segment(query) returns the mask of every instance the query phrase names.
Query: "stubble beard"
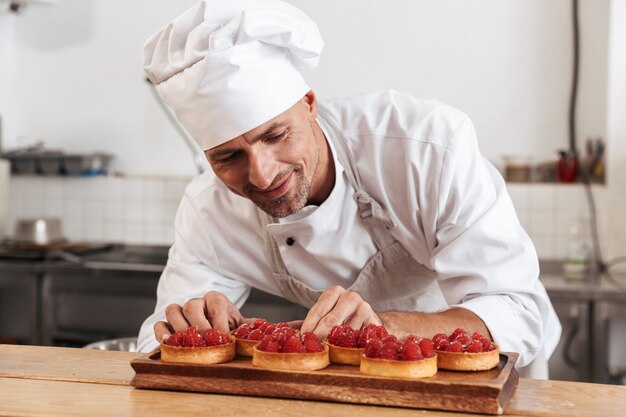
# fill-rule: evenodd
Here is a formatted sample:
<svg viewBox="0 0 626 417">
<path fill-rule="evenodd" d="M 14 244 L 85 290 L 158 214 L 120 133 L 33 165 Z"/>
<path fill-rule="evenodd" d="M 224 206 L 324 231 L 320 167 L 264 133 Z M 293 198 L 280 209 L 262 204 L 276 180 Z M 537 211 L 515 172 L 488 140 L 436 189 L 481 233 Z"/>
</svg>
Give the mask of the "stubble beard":
<svg viewBox="0 0 626 417">
<path fill-rule="evenodd" d="M 303 209 L 307 204 L 311 190 L 311 185 L 319 164 L 320 156 L 320 146 L 311 124 L 311 130 L 315 141 L 318 146 L 316 146 L 316 153 L 313 166 L 311 171 L 311 175 L 307 178 L 303 173 L 301 168 L 297 167 L 292 171 L 294 176 L 295 184 L 293 194 L 290 198 L 291 191 L 282 196 L 270 201 L 266 200 L 259 200 L 255 199 L 249 194 L 246 196 L 259 208 L 274 218 L 283 218 L 296 213 Z M 280 175 L 279 178 L 284 178 L 284 175 Z"/>
<path fill-rule="evenodd" d="M 277 218 L 282 218 L 298 212 L 306 206 L 311 187 L 310 180 L 305 177 L 300 168 L 293 170 L 294 190 L 286 194 L 273 200 L 258 200 L 248 196 L 259 208 L 271 216 Z"/>
</svg>

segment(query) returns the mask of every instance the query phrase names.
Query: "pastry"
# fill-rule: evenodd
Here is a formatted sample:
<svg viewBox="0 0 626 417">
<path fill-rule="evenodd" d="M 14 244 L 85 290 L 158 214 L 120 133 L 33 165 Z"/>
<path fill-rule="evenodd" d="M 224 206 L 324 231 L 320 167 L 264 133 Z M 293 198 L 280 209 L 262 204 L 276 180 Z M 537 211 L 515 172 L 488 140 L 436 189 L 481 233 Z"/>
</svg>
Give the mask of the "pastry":
<svg viewBox="0 0 626 417">
<path fill-rule="evenodd" d="M 437 358 L 432 341 L 412 335 L 408 336 L 403 342 L 397 340 L 395 336 L 391 335 L 383 339 L 370 339 L 367 343 L 360 364 L 360 371 L 365 374 L 378 376 L 408 378 L 420 378 L 434 376 L 437 372 Z"/>
<path fill-rule="evenodd" d="M 241 325 L 236 329 L 231 332 L 236 339 L 236 351 L 237 355 L 251 357 L 253 354 L 253 347 L 267 334 L 271 334 L 275 329 L 290 326 L 286 323 L 281 323 L 275 324 L 263 319 L 258 318 L 251 324 L 245 323 Z"/>
<path fill-rule="evenodd" d="M 327 337 L 326 341 L 329 347 L 329 358 L 332 363 L 352 365 L 359 365 L 367 341 L 372 338 L 384 338 L 388 336 L 387 330 L 382 326 L 371 324 L 360 330 L 356 330 L 348 325 L 337 325 L 332 328 Z"/>
<path fill-rule="evenodd" d="M 434 336 L 432 340 L 436 349 L 438 360 L 438 367 L 442 369 L 458 371 L 480 371 L 492 369 L 498 365 L 500 361 L 499 352 L 499 347 L 480 333 L 475 333 L 470 337 L 464 329 L 457 328 L 452 334 L 448 335 L 441 333 Z"/>
<path fill-rule="evenodd" d="M 235 339 L 227 334 L 223 334 L 214 329 L 209 329 L 202 332 L 192 325 L 183 332 L 178 332 L 168 338 L 160 344 L 161 358 L 164 362 L 193 363 L 198 364 L 212 364 L 226 362 L 232 360 L 235 356 Z"/>
<path fill-rule="evenodd" d="M 252 365 L 259 367 L 273 369 L 301 371 L 311 371 L 326 368 L 329 364 L 328 346 L 324 345 L 315 334 L 308 332 L 300 335 L 296 334 L 294 329 L 288 328 L 278 328 L 270 335 L 265 335 L 259 344 L 253 347 Z"/>
</svg>

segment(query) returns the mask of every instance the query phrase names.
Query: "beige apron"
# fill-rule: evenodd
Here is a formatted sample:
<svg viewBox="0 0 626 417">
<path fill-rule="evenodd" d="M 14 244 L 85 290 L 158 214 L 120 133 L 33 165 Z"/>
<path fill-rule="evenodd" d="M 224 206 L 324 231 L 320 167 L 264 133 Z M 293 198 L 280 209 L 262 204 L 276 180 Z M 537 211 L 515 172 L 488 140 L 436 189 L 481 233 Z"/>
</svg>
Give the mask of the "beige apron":
<svg viewBox="0 0 626 417">
<path fill-rule="evenodd" d="M 332 122 L 330 117 L 320 110 L 318 120 L 329 140 L 333 143 L 339 160 L 344 168 L 350 183 L 355 191 L 354 197 L 357 202 L 360 220 L 364 223 L 376 246 L 378 251 L 366 264 L 360 272 L 356 280 L 347 290 L 356 292 L 377 311 L 387 311 L 391 310 L 406 311 L 434 312 L 444 310 L 448 307 L 436 279 L 437 274 L 418 263 L 390 233 L 390 229 L 395 227 L 385 210 L 362 188 L 359 174 L 349 152 L 344 136 Z M 281 256 L 276 242 L 267 230 L 266 225 L 278 221 L 259 209 L 261 225 L 264 229 L 263 236 L 266 255 L 272 269 L 275 281 L 284 297 L 309 308 L 316 302 L 323 291 L 316 290 L 289 275 Z"/>
</svg>

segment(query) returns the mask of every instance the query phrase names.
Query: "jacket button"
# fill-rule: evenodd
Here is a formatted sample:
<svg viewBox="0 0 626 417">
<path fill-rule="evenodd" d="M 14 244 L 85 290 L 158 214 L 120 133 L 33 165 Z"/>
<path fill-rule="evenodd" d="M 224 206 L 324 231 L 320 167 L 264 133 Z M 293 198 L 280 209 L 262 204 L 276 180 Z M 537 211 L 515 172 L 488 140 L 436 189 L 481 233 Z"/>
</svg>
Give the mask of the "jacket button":
<svg viewBox="0 0 626 417">
<path fill-rule="evenodd" d="M 292 237 L 288 237 L 286 240 L 286 243 L 288 246 L 292 246 L 295 242 L 295 241 Z"/>
</svg>

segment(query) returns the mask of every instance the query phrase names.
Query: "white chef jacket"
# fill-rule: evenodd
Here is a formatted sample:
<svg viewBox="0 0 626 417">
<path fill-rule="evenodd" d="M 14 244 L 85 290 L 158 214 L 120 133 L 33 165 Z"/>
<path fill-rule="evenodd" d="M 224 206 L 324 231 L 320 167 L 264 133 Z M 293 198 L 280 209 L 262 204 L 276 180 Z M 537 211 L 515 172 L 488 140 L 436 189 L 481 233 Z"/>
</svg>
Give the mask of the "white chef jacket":
<svg viewBox="0 0 626 417">
<path fill-rule="evenodd" d="M 419 263 L 437 272 L 439 285 L 448 305 L 469 309 L 481 318 L 502 350 L 521 353 L 517 366 L 524 368 L 536 360 L 527 375 L 547 378 L 546 360 L 558 344 L 561 328 L 543 285 L 538 280 L 538 260 L 533 244 L 519 222 L 501 175 L 479 152 L 473 124 L 465 114 L 435 101 L 419 99 L 393 91 L 380 92 L 320 103 L 345 135 L 365 190 L 385 208 L 395 225 L 390 232 Z M 189 299 L 202 296 L 209 291 L 220 291 L 239 307 L 243 305 L 252 287 L 280 296 L 264 251 L 263 240 L 255 205 L 250 201 L 233 193 L 209 172 L 192 180 L 185 191 L 175 219 L 175 240 L 158 286 L 156 311 L 143 323 L 137 346 L 143 352 L 157 346 L 153 331 L 154 322 L 165 319 L 165 308 L 173 302 L 182 305 Z M 288 273 L 314 289 L 322 290 L 332 285 L 351 286 L 366 262 L 378 251 L 363 223 L 355 221 L 358 207 L 353 197 L 354 192 L 330 143 L 336 171 L 336 182 L 328 198 L 319 206 L 311 206 L 266 227 L 277 243 Z M 287 238 L 294 239 L 297 244 L 287 245 Z"/>
</svg>

